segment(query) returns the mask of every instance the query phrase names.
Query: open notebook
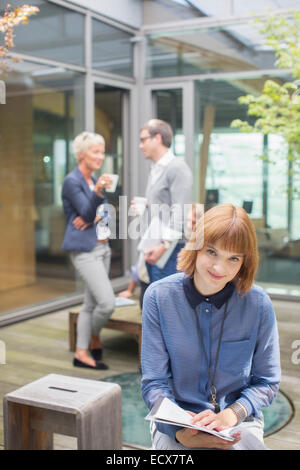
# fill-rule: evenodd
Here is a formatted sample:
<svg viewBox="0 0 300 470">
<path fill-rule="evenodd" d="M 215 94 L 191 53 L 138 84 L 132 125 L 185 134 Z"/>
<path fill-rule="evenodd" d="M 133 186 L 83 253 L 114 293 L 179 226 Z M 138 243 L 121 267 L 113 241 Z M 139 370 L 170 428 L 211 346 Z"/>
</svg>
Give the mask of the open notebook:
<svg viewBox="0 0 300 470">
<path fill-rule="evenodd" d="M 214 435 L 226 440 L 232 441 L 235 439 L 231 435 L 233 428 L 224 431 L 220 431 L 210 430 L 206 428 L 191 424 L 191 415 L 167 398 L 165 397 L 156 401 L 155 405 L 145 419 L 150 421 L 154 421 L 189 428 L 197 429 Z M 234 428 L 234 434 L 236 431 Z"/>
<path fill-rule="evenodd" d="M 230 441 L 235 441 L 233 435 L 240 432 L 242 436 L 242 441 L 237 442 L 234 446 L 234 450 L 269 450 L 260 439 L 246 427 L 241 424 L 225 430 L 221 431 L 210 430 L 204 427 L 190 424 L 192 416 L 166 397 L 162 397 L 161 399 L 158 399 L 155 405 L 145 419 L 151 421 L 164 423 L 184 427 L 198 429 L 198 430 L 212 434 L 220 438 Z"/>
</svg>

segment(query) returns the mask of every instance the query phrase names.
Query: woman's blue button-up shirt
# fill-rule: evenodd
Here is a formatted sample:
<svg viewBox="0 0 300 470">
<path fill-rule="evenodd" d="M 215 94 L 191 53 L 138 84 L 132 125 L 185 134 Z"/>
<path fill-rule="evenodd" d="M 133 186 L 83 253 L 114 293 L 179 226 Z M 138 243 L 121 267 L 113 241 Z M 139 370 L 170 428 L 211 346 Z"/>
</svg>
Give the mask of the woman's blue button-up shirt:
<svg viewBox="0 0 300 470">
<path fill-rule="evenodd" d="M 142 395 L 150 410 L 159 397 L 166 396 L 183 408 L 197 413 L 208 408 L 213 409 L 210 399 L 208 370 L 198 331 L 200 324 L 211 370 L 214 368 L 217 348 L 226 301 L 228 300 L 228 309 L 225 321 L 215 379 L 215 384 L 217 391 L 217 402 L 222 410 L 237 400 L 244 405 L 250 415 L 259 416 L 262 407 L 270 406 L 278 390 L 280 379 L 280 358 L 278 334 L 275 315 L 270 299 L 261 287 L 254 286 L 247 295 L 243 296 L 237 292 L 233 285 L 229 284 L 219 293 L 209 297 L 204 297 L 196 291 L 192 280 L 182 273 L 178 273 L 151 284 L 146 291 L 143 304 L 142 373 Z M 174 439 L 178 427 L 157 422 L 157 428 Z"/>
</svg>

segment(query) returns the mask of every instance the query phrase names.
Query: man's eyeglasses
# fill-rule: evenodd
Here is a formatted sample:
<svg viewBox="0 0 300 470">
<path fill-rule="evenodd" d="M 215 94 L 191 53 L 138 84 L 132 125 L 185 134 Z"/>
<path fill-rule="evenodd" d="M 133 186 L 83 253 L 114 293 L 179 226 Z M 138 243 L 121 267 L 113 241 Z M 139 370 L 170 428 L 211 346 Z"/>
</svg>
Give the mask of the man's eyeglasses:
<svg viewBox="0 0 300 470">
<path fill-rule="evenodd" d="M 142 143 L 142 144 L 147 140 L 152 138 L 152 137 L 150 134 L 149 136 L 143 137 L 140 138 L 140 143 Z"/>
</svg>

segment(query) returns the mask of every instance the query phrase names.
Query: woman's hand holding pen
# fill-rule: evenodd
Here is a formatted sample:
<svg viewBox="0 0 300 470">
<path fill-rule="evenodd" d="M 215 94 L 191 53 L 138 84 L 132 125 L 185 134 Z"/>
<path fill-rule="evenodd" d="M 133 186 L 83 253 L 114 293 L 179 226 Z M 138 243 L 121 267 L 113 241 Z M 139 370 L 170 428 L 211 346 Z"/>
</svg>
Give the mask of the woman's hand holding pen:
<svg viewBox="0 0 300 470">
<path fill-rule="evenodd" d="M 206 427 L 207 429 L 212 430 L 221 431 L 232 427 L 237 424 L 237 417 L 231 408 L 226 408 L 218 413 L 214 413 L 211 409 L 208 409 L 196 414 L 188 412 L 193 415 L 192 419 L 191 424 L 196 424 L 200 426 Z"/>
<path fill-rule="evenodd" d="M 176 432 L 176 440 L 184 446 L 189 448 L 208 449 L 213 449 L 228 450 L 241 439 L 239 432 L 233 435 L 234 439 L 233 441 L 229 441 L 208 433 L 188 428 L 183 428 Z M 196 431 L 196 433 L 193 432 Z"/>
<path fill-rule="evenodd" d="M 240 433 L 233 433 L 234 441 L 228 441 L 217 436 L 194 429 L 184 428 L 176 432 L 176 439 L 184 446 L 192 448 L 212 448 L 224 450 L 228 449 L 238 442 L 241 438 Z M 191 424 L 196 424 L 202 427 L 206 427 L 207 429 L 219 431 L 229 428 L 235 425 L 237 421 L 236 415 L 234 413 L 231 409 L 226 409 L 216 414 L 211 410 L 209 409 L 197 414 L 189 411 L 187 412 L 193 416 Z"/>
</svg>

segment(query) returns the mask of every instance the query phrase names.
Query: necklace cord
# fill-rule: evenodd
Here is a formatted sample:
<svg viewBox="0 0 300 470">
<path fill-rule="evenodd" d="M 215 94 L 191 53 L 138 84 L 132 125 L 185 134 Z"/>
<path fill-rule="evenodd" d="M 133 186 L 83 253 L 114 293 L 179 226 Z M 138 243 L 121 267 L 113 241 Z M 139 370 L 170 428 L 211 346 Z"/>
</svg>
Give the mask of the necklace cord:
<svg viewBox="0 0 300 470">
<path fill-rule="evenodd" d="M 210 386 L 209 388 L 212 399 L 212 403 L 216 409 L 214 410 L 219 410 L 219 407 L 216 401 L 217 390 L 214 384 L 215 379 L 216 371 L 219 355 L 222 336 L 223 336 L 224 324 L 227 313 L 228 305 L 228 300 L 227 300 L 223 316 L 222 321 L 219 338 L 217 348 L 216 356 L 213 373 L 212 377 L 209 363 L 207 353 L 205 349 L 203 336 L 200 323 L 197 312 L 196 311 L 197 325 L 198 329 L 202 347 L 205 359 L 207 365 L 208 375 Z"/>
</svg>

